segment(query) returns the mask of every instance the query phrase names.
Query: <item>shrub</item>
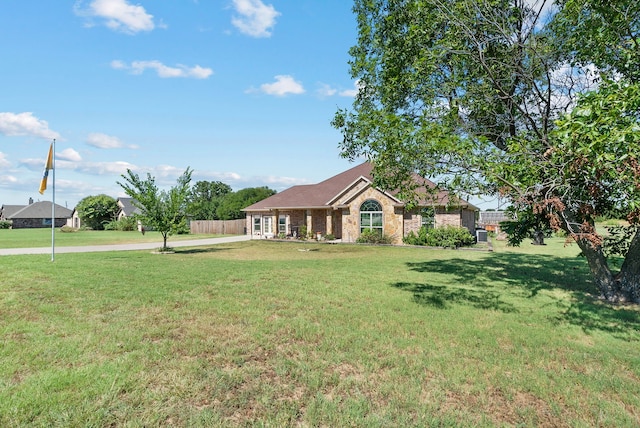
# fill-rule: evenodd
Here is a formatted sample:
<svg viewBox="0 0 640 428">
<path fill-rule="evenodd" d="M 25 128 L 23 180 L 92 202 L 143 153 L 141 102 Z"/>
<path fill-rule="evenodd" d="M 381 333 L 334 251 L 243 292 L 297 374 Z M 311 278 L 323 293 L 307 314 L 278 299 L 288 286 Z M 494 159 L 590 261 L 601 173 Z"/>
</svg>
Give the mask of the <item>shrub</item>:
<svg viewBox="0 0 640 428">
<path fill-rule="evenodd" d="M 123 217 L 123 218 L 109 222 L 104 225 L 104 230 L 130 231 L 135 231 L 137 228 L 137 220 L 132 217 Z"/>
<path fill-rule="evenodd" d="M 332 234 L 326 234 L 324 237 L 324 239 L 330 241 L 335 239 L 335 236 Z"/>
<path fill-rule="evenodd" d="M 78 230 L 78 229 L 68 226 L 65 225 L 60 228 L 60 231 L 64 233 L 70 233 L 77 232 Z"/>
<path fill-rule="evenodd" d="M 12 225 L 12 222 L 9 220 L 3 220 L 1 221 L 0 222 L 0 229 L 10 229 Z"/>
<path fill-rule="evenodd" d="M 356 243 L 379 244 L 391 244 L 393 240 L 389 236 L 372 230 L 366 229 L 361 233 L 360 237 L 357 238 Z"/>
<path fill-rule="evenodd" d="M 412 231 L 404 238 L 403 242 L 409 245 L 420 245 L 450 248 L 455 248 L 472 245 L 474 242 L 474 238 L 465 227 L 445 226 L 428 229 L 424 227 L 420 228 L 417 235 Z"/>
</svg>

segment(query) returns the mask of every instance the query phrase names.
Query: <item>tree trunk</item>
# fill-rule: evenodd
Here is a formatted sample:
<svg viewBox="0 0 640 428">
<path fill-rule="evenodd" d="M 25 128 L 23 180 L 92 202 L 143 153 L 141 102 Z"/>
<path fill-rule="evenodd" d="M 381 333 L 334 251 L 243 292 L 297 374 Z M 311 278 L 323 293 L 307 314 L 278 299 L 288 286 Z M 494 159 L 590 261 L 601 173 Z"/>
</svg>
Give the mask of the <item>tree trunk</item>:
<svg viewBox="0 0 640 428">
<path fill-rule="evenodd" d="M 533 240 L 532 244 L 535 245 L 545 245 L 544 240 L 544 232 L 540 230 L 535 230 L 533 234 Z"/>
<path fill-rule="evenodd" d="M 162 251 L 166 251 L 167 249 L 167 236 L 168 236 L 167 232 L 162 232 L 163 240 L 163 244 Z"/>
<path fill-rule="evenodd" d="M 619 288 L 624 295 L 625 299 L 631 302 L 640 303 L 640 230 L 638 230 L 632 240 L 628 251 L 626 255 L 620 271 L 616 278 Z"/>
<path fill-rule="evenodd" d="M 594 247 L 591 242 L 584 239 L 577 239 L 576 241 L 579 247 L 586 258 L 594 281 L 600 292 L 602 297 L 608 301 L 613 302 L 620 300 L 620 295 L 617 284 L 608 266 L 607 261 L 601 246 Z"/>
</svg>

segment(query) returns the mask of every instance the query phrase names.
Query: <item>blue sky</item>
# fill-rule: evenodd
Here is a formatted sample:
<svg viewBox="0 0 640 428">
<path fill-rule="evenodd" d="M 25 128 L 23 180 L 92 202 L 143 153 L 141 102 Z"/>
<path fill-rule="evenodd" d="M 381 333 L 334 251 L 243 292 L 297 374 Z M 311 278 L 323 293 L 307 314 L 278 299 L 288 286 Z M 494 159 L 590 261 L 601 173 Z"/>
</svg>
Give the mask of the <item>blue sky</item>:
<svg viewBox="0 0 640 428">
<path fill-rule="evenodd" d="M 51 179 L 44 195 L 37 193 L 47 152 L 52 139 L 56 138 L 56 202 L 72 208 L 82 197 L 104 193 L 114 197 L 125 196 L 117 182 L 128 167 L 142 176 L 153 175 L 160 186 L 171 186 L 187 167 L 194 169 L 193 180 L 222 181 L 236 190 L 264 185 L 279 191 L 296 184 L 316 183 L 354 165 L 339 156 L 340 134 L 329 125 L 337 108 L 351 106 L 356 85 L 349 75 L 348 50 L 356 41 L 356 25 L 349 0 L 84 0 L 80 1 L 4 0 L 0 6 L 0 43 L 2 54 L 0 108 L 0 204 L 26 204 L 29 200 L 51 200 Z"/>
</svg>

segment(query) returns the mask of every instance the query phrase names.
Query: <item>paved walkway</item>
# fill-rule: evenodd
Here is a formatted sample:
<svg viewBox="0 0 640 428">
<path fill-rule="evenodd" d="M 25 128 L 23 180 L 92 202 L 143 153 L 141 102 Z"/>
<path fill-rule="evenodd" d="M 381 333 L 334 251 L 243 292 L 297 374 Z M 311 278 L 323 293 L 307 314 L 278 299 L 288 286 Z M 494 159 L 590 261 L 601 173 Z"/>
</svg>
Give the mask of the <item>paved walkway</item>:
<svg viewBox="0 0 640 428">
<path fill-rule="evenodd" d="M 159 242 L 107 245 L 81 246 L 55 246 L 55 254 L 86 252 L 126 251 L 133 250 L 150 250 L 160 248 L 163 242 Z M 243 235 L 239 236 L 233 236 L 227 237 L 172 241 L 170 238 L 167 245 L 173 248 L 180 247 L 189 247 L 220 244 L 235 242 L 246 241 L 252 238 L 248 235 Z M 5 255 L 38 254 L 51 254 L 51 246 L 47 247 L 0 249 L 0 256 Z"/>
</svg>

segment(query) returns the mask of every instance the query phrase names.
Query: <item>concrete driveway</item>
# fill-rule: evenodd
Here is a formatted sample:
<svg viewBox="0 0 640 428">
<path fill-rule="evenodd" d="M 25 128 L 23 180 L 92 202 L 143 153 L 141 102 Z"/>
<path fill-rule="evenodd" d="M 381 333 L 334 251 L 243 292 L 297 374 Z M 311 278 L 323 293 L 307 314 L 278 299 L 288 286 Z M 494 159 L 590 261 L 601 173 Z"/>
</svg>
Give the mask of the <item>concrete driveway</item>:
<svg viewBox="0 0 640 428">
<path fill-rule="evenodd" d="M 121 244 L 111 245 L 79 246 L 67 246 L 55 247 L 55 254 L 86 252 L 128 251 L 133 250 L 150 250 L 160 248 L 163 242 L 151 242 L 149 243 Z M 217 238 L 195 239 L 191 240 L 169 241 L 168 245 L 173 248 L 180 247 L 192 247 L 228 243 L 246 241 L 251 239 L 249 235 L 243 235 L 239 236 L 234 236 Z M 27 248 L 20 248 L 0 249 L 0 255 L 47 254 L 51 254 L 51 246 L 47 247 Z"/>
</svg>

